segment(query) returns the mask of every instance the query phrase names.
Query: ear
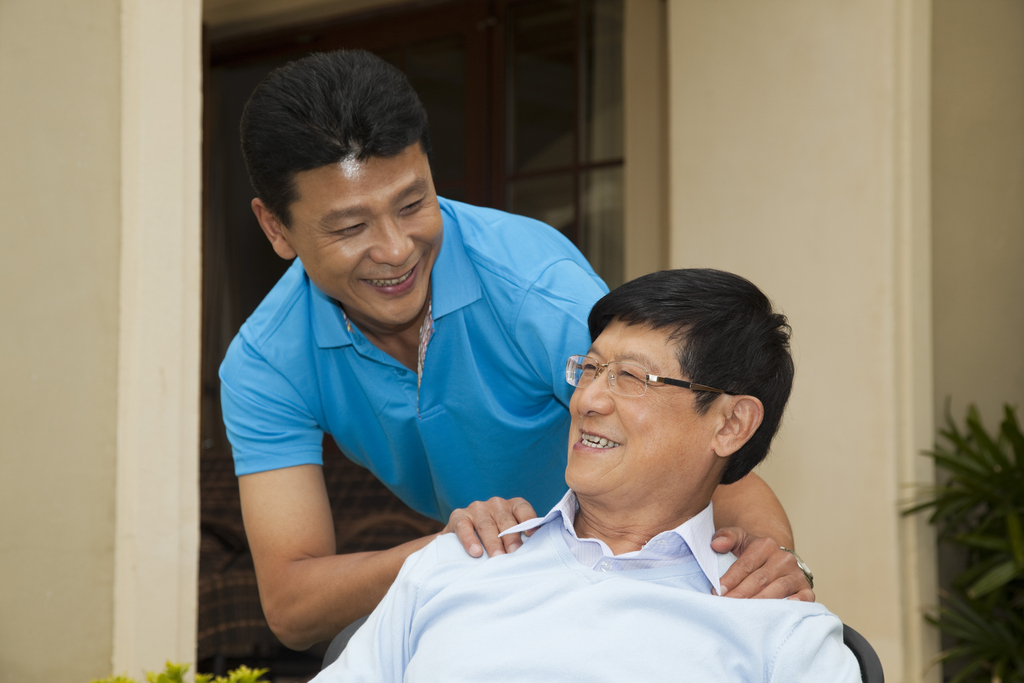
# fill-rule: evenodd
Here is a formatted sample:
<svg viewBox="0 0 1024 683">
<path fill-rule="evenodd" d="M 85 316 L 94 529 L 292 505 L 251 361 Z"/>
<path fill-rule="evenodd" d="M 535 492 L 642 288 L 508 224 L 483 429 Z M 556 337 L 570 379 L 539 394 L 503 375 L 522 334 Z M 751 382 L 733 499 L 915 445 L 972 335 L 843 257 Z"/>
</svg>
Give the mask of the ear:
<svg viewBox="0 0 1024 683">
<path fill-rule="evenodd" d="M 753 435 L 763 420 L 763 406 L 760 400 L 752 396 L 745 395 L 731 396 L 726 395 L 720 407 L 722 419 L 722 425 L 716 434 L 712 445 L 716 454 L 720 457 L 728 457 L 741 448 Z"/>
<path fill-rule="evenodd" d="M 294 259 L 297 254 L 288 241 L 289 234 L 288 229 L 266 205 L 258 198 L 254 198 L 251 203 L 252 209 L 262 229 L 278 255 L 282 258 L 288 260 Z"/>
</svg>

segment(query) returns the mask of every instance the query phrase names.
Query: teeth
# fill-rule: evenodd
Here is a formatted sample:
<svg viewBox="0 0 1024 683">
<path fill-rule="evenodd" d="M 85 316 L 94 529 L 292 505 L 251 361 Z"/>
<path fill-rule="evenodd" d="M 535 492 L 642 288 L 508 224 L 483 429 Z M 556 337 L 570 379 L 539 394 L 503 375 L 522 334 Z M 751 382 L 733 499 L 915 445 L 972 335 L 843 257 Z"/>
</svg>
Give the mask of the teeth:
<svg viewBox="0 0 1024 683">
<path fill-rule="evenodd" d="M 588 434 L 582 434 L 582 439 L 585 444 L 593 447 L 604 448 L 612 448 L 620 446 L 618 442 L 611 441 L 606 438 Z"/>
<path fill-rule="evenodd" d="M 403 282 L 411 276 L 413 270 L 411 270 L 398 278 L 390 279 L 366 279 L 371 285 L 380 287 L 397 285 Z"/>
</svg>

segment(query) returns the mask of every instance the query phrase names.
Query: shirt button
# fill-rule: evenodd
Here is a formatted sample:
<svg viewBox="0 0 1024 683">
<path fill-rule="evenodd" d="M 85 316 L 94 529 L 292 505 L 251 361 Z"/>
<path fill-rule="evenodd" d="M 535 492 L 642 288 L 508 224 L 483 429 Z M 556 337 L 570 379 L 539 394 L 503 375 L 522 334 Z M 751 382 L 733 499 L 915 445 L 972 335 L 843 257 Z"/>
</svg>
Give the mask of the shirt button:
<svg viewBox="0 0 1024 683">
<path fill-rule="evenodd" d="M 600 565 L 600 569 L 603 573 L 608 571 L 610 567 L 610 563 L 606 561 L 602 561 Z"/>
</svg>

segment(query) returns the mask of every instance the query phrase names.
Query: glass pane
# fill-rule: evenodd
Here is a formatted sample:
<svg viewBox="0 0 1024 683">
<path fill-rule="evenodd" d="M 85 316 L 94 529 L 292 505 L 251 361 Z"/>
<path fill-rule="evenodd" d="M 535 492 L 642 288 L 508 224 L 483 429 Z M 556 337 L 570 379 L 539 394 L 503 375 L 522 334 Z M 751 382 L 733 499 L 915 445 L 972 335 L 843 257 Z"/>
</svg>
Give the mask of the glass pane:
<svg viewBox="0 0 1024 683">
<path fill-rule="evenodd" d="M 582 203 L 581 202 L 584 252 L 588 260 L 609 287 L 613 289 L 622 283 L 624 278 L 623 211 L 623 170 L 621 165 L 592 170 L 583 174 Z"/>
<path fill-rule="evenodd" d="M 622 158 L 623 120 L 623 60 L 622 56 L 623 6 L 622 0 L 587 0 L 584 4 L 583 89 L 584 122 L 582 159 L 588 163 Z"/>
<path fill-rule="evenodd" d="M 464 176 L 464 143 L 465 85 L 464 50 L 460 40 L 455 37 L 445 40 L 426 42 L 410 46 L 406 54 L 405 71 L 428 113 L 432 151 L 432 170 L 436 181 L 457 180 Z"/>
<path fill-rule="evenodd" d="M 509 11 L 508 34 L 510 81 L 506 116 L 508 171 L 512 172 L 569 166 L 574 162 L 575 107 L 574 102 L 575 28 L 573 3 L 569 0 L 552 0 L 547 2 L 513 6 Z"/>
<path fill-rule="evenodd" d="M 507 191 L 509 210 L 514 213 L 527 216 L 544 222 L 571 237 L 574 230 L 574 188 L 573 175 L 569 173 L 558 175 L 524 179 L 510 182 Z"/>
</svg>

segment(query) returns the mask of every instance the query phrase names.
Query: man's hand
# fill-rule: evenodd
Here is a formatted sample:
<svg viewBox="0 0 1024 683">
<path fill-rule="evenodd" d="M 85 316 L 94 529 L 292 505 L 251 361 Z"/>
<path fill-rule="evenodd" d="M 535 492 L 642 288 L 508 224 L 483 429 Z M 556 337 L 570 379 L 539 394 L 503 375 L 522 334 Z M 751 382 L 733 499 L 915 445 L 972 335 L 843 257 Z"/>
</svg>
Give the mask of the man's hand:
<svg viewBox="0 0 1024 683">
<path fill-rule="evenodd" d="M 522 545 L 520 534 L 511 534 L 499 539 L 500 532 L 537 516 L 530 504 L 522 498 L 505 499 L 494 497 L 486 501 L 474 502 L 467 507 L 453 510 L 448 523 L 441 534 L 455 532 L 468 554 L 474 557 L 481 557 L 484 547 L 490 557 L 512 552 Z"/>
<path fill-rule="evenodd" d="M 744 530 L 737 527 L 727 527 L 717 531 L 712 540 L 712 547 L 717 553 L 733 552 L 738 559 L 721 578 L 722 594 L 729 597 L 775 599 L 787 597 L 791 599 L 814 602 L 815 595 L 793 554 L 782 550 L 773 539 L 748 535 Z"/>
</svg>

